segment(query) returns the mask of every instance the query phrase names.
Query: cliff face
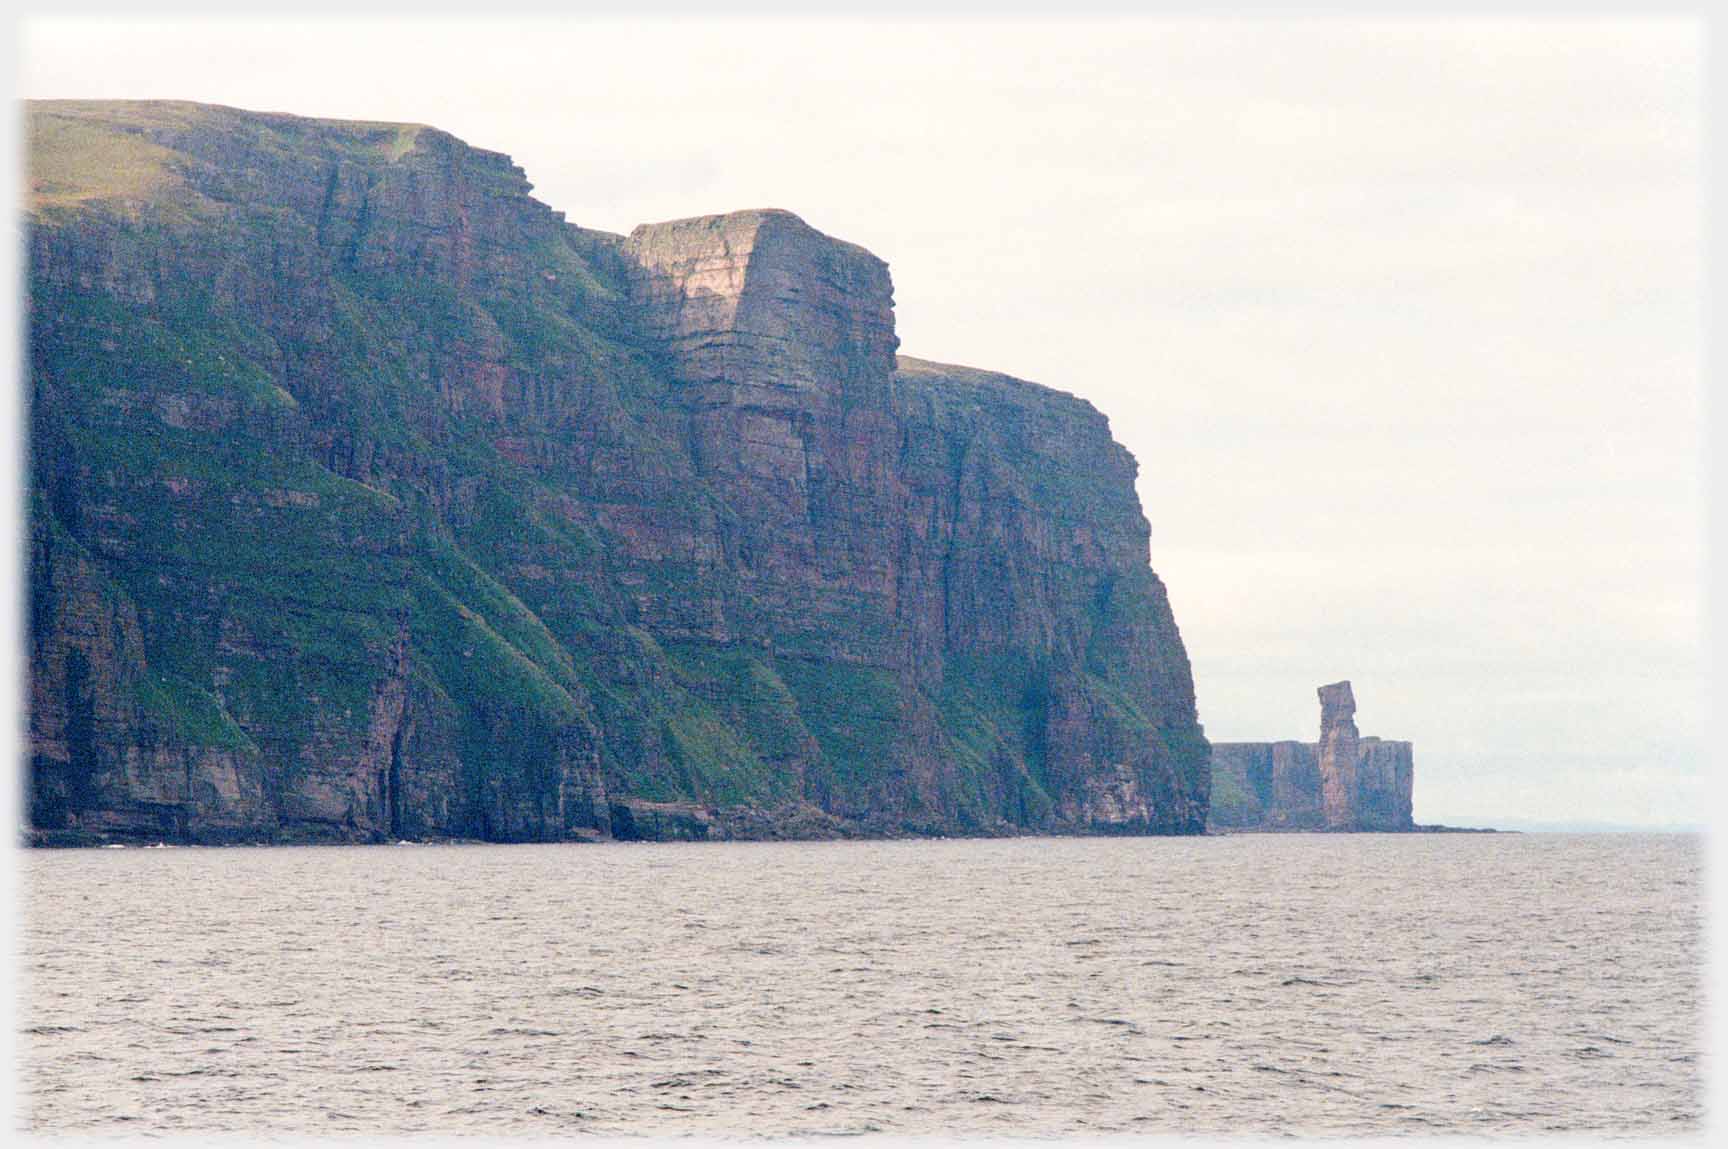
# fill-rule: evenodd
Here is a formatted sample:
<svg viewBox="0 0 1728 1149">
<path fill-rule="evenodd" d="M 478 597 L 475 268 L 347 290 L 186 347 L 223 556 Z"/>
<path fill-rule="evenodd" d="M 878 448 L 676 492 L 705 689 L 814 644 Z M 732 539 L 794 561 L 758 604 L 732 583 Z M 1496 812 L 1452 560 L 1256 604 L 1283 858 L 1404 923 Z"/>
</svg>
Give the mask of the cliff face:
<svg viewBox="0 0 1728 1149">
<path fill-rule="evenodd" d="M 371 840 L 442 835 L 511 840 L 1000 832 L 1199 832 L 1210 786 L 1185 652 L 1149 555 L 1130 459 L 1089 404 L 1009 377 L 896 357 L 890 278 L 883 262 L 780 211 L 758 211 L 646 226 L 625 237 L 580 230 L 537 202 L 511 162 L 426 127 L 313 121 L 181 104 L 30 105 L 31 749 L 28 813 L 36 840 Z"/>
<path fill-rule="evenodd" d="M 1397 831 L 1413 829 L 1413 744 L 1360 736 L 1354 721 L 1355 702 L 1349 681 L 1321 686 L 1318 691 L 1322 712 L 1319 742 L 1214 743 L 1210 746 L 1213 787 L 1209 824 L 1220 829 L 1328 830 L 1339 831 Z"/>
</svg>

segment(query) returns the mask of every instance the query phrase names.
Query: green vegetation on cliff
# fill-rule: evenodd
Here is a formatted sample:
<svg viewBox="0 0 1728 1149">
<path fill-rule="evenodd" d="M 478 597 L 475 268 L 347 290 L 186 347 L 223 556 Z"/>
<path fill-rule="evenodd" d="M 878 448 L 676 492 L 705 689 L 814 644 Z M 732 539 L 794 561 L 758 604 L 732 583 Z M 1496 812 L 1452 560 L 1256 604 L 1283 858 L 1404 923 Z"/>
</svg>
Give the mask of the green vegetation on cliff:
<svg viewBox="0 0 1728 1149">
<path fill-rule="evenodd" d="M 713 813 L 715 833 L 757 833 L 772 822 L 858 833 L 1090 829 L 1084 759 L 1106 749 L 1161 796 L 1133 824 L 1150 830 L 1196 831 L 1204 820 L 1204 764 L 1180 642 L 1146 558 L 1130 462 L 1084 403 L 1002 377 L 890 358 L 831 341 L 822 324 L 852 307 L 836 331 L 892 329 L 885 294 L 824 300 L 814 319 L 769 317 L 807 340 L 813 378 L 849 379 L 839 406 L 819 391 L 761 400 L 700 391 L 644 317 L 644 274 L 621 239 L 576 228 L 536 201 L 510 161 L 421 126 L 318 121 L 187 104 L 50 102 L 29 105 L 29 406 L 31 426 L 31 821 L 40 841 L 171 835 L 197 840 L 370 840 L 416 833 L 512 839 L 605 836 L 620 805 L 670 802 Z M 869 255 L 768 216 L 754 258 L 863 263 Z M 1068 729 L 1053 770 L 1050 695 L 1123 735 L 1087 748 Z"/>
</svg>

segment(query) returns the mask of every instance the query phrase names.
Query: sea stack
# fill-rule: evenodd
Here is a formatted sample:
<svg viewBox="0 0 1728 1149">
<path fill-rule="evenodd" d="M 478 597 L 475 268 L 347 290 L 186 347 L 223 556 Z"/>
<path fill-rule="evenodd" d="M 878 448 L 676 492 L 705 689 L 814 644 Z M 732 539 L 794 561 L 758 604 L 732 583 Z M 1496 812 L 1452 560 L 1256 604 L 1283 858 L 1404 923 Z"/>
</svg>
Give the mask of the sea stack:
<svg viewBox="0 0 1728 1149">
<path fill-rule="evenodd" d="M 1322 724 L 1318 742 L 1215 742 L 1211 749 L 1212 783 L 1209 827 L 1222 830 L 1412 831 L 1413 744 L 1360 735 L 1354 719 L 1356 704 L 1351 683 L 1347 680 L 1318 687 Z"/>
<path fill-rule="evenodd" d="M 1317 692 L 1321 708 L 1321 725 L 1317 754 L 1322 795 L 1322 810 L 1326 828 L 1335 830 L 1354 829 L 1356 821 L 1354 803 L 1359 736 L 1354 720 L 1356 706 L 1350 682 L 1346 680 L 1319 687 Z"/>
</svg>

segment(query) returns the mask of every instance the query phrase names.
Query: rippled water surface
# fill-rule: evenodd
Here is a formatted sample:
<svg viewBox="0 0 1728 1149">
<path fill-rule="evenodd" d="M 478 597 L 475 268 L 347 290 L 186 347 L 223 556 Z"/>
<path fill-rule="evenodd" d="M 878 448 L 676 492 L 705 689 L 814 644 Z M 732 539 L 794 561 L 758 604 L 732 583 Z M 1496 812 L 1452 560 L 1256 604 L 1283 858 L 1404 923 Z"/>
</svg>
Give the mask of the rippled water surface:
<svg viewBox="0 0 1728 1149">
<path fill-rule="evenodd" d="M 1043 839 L 858 843 L 104 850 L 24 855 L 23 1099 L 37 1131 L 351 1133 L 355 1132 L 901 1134 L 1696 1132 L 1699 1126 L 1700 840 L 1684 836 L 1293 836 L 1180 839 Z"/>
</svg>

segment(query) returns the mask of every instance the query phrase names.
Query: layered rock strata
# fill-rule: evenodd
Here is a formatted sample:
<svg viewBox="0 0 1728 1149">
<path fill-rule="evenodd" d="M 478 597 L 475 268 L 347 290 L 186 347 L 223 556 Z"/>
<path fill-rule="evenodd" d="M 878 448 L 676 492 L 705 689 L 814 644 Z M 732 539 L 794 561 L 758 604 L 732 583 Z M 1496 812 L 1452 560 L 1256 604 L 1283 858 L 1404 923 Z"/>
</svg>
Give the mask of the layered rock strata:
<svg viewBox="0 0 1728 1149">
<path fill-rule="evenodd" d="M 1322 815 L 1325 826 L 1330 829 L 1354 828 L 1355 814 L 1357 759 L 1360 749 L 1360 736 L 1354 721 L 1356 705 L 1349 681 L 1319 686 L 1318 693 L 1321 709 L 1321 731 L 1316 753 L 1318 774 L 1320 778 Z"/>
<path fill-rule="evenodd" d="M 1149 554 L 1131 459 L 1085 401 L 1007 376 L 898 357 L 887 265 L 781 211 L 753 211 L 645 226 L 626 237 L 580 229 L 536 201 L 511 161 L 422 126 L 317 121 L 184 104 L 48 103 L 29 105 L 31 755 L 27 808 L 33 840 L 354 841 L 441 837 L 539 840 L 1047 832 L 1194 833 L 1205 827 L 1209 777 L 1186 654 Z"/>
<path fill-rule="evenodd" d="M 1399 831 L 1412 830 L 1413 744 L 1359 735 L 1354 719 L 1355 702 L 1349 681 L 1321 686 L 1318 691 L 1322 714 L 1319 740 L 1313 744 L 1290 741 L 1266 743 L 1218 742 L 1210 744 L 1213 784 L 1209 823 L 1215 829 L 1325 830 L 1340 831 Z"/>
</svg>

